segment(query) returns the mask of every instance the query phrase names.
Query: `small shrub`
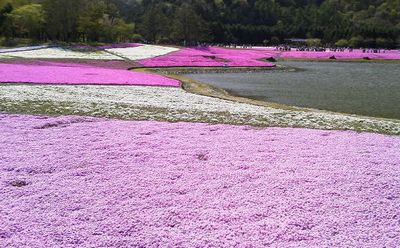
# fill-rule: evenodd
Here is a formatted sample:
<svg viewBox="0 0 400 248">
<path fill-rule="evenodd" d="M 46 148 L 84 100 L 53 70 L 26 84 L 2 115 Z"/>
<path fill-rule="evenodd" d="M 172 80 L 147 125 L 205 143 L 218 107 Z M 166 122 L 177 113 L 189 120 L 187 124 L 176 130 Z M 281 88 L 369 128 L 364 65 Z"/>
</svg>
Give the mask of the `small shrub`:
<svg viewBox="0 0 400 248">
<path fill-rule="evenodd" d="M 335 46 L 340 47 L 348 47 L 349 45 L 349 41 L 345 39 L 342 39 L 338 40 L 335 44 Z"/>
<path fill-rule="evenodd" d="M 352 37 L 349 41 L 349 46 L 353 48 L 356 48 L 361 46 L 363 41 L 363 37 L 359 36 L 354 36 L 356 37 Z"/>
<path fill-rule="evenodd" d="M 130 39 L 131 39 L 132 42 L 140 42 L 138 43 L 144 42 L 144 39 L 142 35 L 138 34 L 133 34 Z"/>
<path fill-rule="evenodd" d="M 322 44 L 321 39 L 307 39 L 306 42 L 307 45 L 311 47 L 320 47 Z"/>
</svg>

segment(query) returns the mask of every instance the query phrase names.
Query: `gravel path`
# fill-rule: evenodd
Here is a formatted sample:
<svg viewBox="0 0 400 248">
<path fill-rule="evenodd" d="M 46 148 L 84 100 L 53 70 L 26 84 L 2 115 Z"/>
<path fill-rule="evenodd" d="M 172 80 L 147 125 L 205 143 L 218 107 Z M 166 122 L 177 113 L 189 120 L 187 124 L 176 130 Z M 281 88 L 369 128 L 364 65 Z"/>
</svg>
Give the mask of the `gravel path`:
<svg viewBox="0 0 400 248">
<path fill-rule="evenodd" d="M 1 85 L 0 90 L 0 112 L 45 114 L 56 115 L 69 114 L 119 118 L 123 119 L 146 120 L 179 121 L 204 122 L 234 124 L 246 124 L 260 126 L 302 127 L 324 129 L 347 129 L 351 130 L 380 132 L 392 134 L 400 134 L 400 121 L 358 117 L 324 112 L 308 111 L 310 112 L 276 109 L 235 102 L 188 93 L 180 88 L 171 88 L 136 86 L 103 86 L 29 85 Z"/>
<path fill-rule="evenodd" d="M 124 121 L 79 117 L 45 117 L 4 115 L 0 116 L 0 226 L 0 247 L 274 247 L 400 247 L 400 137 L 340 131 L 271 128 L 263 129 L 240 126 L 178 123 Z"/>
</svg>

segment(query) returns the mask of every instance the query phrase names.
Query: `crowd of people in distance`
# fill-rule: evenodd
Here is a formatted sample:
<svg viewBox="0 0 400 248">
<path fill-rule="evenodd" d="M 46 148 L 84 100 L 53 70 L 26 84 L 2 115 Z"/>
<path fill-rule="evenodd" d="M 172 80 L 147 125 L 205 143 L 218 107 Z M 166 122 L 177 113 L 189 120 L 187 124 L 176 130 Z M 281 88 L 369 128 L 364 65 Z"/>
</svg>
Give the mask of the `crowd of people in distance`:
<svg viewBox="0 0 400 248">
<path fill-rule="evenodd" d="M 281 45 L 275 46 L 275 50 L 283 52 L 291 51 L 310 52 L 353 52 L 356 48 L 347 47 L 343 47 L 311 46 L 298 46 L 283 44 Z M 197 42 L 193 43 L 187 43 L 183 45 L 204 48 L 212 46 L 227 48 L 232 48 L 251 49 L 259 46 L 255 46 L 248 44 L 233 44 L 235 43 L 229 44 L 214 44 Z M 360 50 L 364 53 L 385 53 L 389 51 L 389 49 L 375 48 L 359 48 L 358 51 Z"/>
<path fill-rule="evenodd" d="M 275 50 L 278 51 L 290 51 L 295 50 L 295 51 L 324 52 L 328 51 L 333 52 L 353 52 L 354 49 L 349 47 L 349 48 L 328 47 L 307 47 L 309 46 L 294 47 L 287 45 L 279 45 L 281 46 L 276 46 Z M 386 49 L 380 49 L 376 48 L 370 49 L 362 48 L 364 49 L 361 49 L 363 53 L 384 53 L 388 50 Z"/>
</svg>

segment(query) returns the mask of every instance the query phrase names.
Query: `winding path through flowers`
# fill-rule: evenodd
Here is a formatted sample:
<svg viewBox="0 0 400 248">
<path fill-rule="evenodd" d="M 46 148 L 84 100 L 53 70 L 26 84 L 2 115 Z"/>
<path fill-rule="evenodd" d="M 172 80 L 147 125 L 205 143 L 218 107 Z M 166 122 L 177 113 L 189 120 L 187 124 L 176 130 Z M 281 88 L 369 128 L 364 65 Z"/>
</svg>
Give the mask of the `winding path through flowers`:
<svg viewBox="0 0 400 248">
<path fill-rule="evenodd" d="M 247 246 L 252 247 L 382 247 L 398 247 L 400 243 L 400 166 L 400 137 L 366 133 L 273 128 L 259 129 L 243 126 L 176 123 L 122 121 L 81 117 L 43 117 L 0 114 L 0 121 L 0 186 L 1 195 L 0 202 L 0 247 L 152 247 L 163 246 L 202 247 L 206 246 L 219 247 Z"/>
</svg>

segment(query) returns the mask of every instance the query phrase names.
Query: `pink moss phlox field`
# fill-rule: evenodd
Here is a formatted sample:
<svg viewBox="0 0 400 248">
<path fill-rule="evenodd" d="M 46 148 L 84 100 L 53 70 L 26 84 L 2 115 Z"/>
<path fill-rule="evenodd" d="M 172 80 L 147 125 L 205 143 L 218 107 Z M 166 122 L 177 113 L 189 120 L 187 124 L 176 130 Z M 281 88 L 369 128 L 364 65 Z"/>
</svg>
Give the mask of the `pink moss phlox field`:
<svg viewBox="0 0 400 248">
<path fill-rule="evenodd" d="M 258 129 L 249 127 L 185 123 L 135 122 L 79 117 L 41 117 L 1 114 L 0 119 L 0 247 L 400 247 L 400 137 L 367 133 L 281 128 Z"/>
<path fill-rule="evenodd" d="M 270 57 L 272 53 L 258 50 L 244 49 L 230 49 L 214 47 L 208 47 L 206 48 L 185 48 L 173 53 L 153 58 L 137 61 L 141 64 L 147 67 L 222 67 L 226 66 L 235 67 L 273 67 L 274 64 L 260 60 Z"/>
<path fill-rule="evenodd" d="M 347 52 L 336 52 L 332 51 L 322 52 L 307 52 L 297 51 L 283 52 L 281 55 L 282 58 L 315 59 L 330 59 L 333 55 L 336 59 L 343 60 L 360 59 L 367 58 L 377 60 L 400 60 L 400 52 L 374 53 L 364 53 L 360 50 L 355 50 L 351 52 L 345 51 Z"/>
<path fill-rule="evenodd" d="M 332 56 L 339 60 L 347 60 L 362 59 L 366 58 L 374 60 L 400 60 L 400 51 L 396 50 L 383 50 L 379 53 L 374 53 L 370 51 L 368 52 L 364 52 L 360 49 L 355 49 L 351 51 L 347 49 L 344 51 L 334 51 L 328 50 L 324 52 L 308 51 L 296 51 L 294 48 L 290 51 L 278 51 L 274 48 L 263 48 L 261 49 L 256 49 L 256 50 L 272 52 L 274 57 L 279 58 L 302 59 L 330 59 Z"/>
<path fill-rule="evenodd" d="M 0 66 L 0 83 L 22 83 L 45 84 L 92 84 L 115 85 L 138 85 L 161 86 L 165 86 L 180 87 L 180 81 L 158 75 L 138 72 L 133 72 L 125 70 L 111 69 L 101 68 L 78 64 L 69 64 L 55 63 L 51 66 L 43 66 L 14 64 L 6 64 L 2 63 Z"/>
<path fill-rule="evenodd" d="M 78 66 L 85 67 L 83 66 L 96 67 L 106 68 L 113 69 L 122 69 L 126 70 L 135 66 L 134 63 L 123 60 L 104 60 L 82 59 L 32 59 L 14 58 L 12 59 L 0 59 L 0 63 L 13 64 L 35 65 L 48 66 L 67 66 L 69 65 L 74 67 Z"/>
</svg>

